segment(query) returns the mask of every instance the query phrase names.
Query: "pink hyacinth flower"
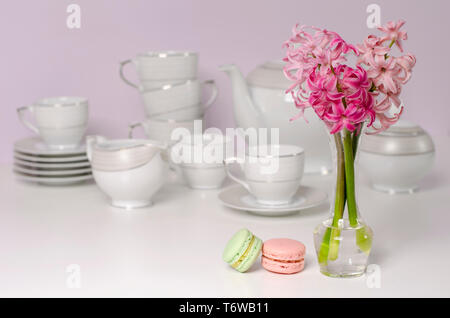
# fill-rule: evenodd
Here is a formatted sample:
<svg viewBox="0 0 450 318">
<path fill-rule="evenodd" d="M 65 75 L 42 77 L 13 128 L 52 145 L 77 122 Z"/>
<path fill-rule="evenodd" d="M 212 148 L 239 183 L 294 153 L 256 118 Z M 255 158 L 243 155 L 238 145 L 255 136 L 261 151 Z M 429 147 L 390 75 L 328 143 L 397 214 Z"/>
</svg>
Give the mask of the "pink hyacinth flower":
<svg viewBox="0 0 450 318">
<path fill-rule="evenodd" d="M 331 134 L 334 134 L 340 131 L 344 128 L 352 132 L 356 129 L 356 125 L 361 122 L 366 118 L 366 113 L 364 109 L 359 107 L 355 104 L 348 104 L 346 109 L 341 101 L 332 105 L 332 111 L 325 115 L 325 119 L 332 124 Z"/>
<path fill-rule="evenodd" d="M 394 93 L 397 93 L 397 87 L 396 81 L 398 80 L 397 77 L 400 71 L 400 69 L 396 67 L 396 62 L 394 58 L 390 57 L 386 59 L 382 56 L 376 55 L 370 63 L 370 68 L 367 72 L 368 76 L 373 79 L 374 84 L 378 87 L 383 87 L 387 91 Z"/>
<path fill-rule="evenodd" d="M 400 57 L 396 58 L 395 59 L 397 65 L 400 66 L 403 71 L 403 76 L 398 76 L 398 79 L 404 84 L 408 82 L 412 74 L 412 69 L 416 63 L 416 59 L 414 55 L 411 54 L 407 54 Z"/>
<path fill-rule="evenodd" d="M 403 52 L 402 41 L 403 40 L 407 40 L 407 33 L 404 31 L 400 31 L 400 28 L 405 24 L 405 20 L 399 20 L 399 21 L 395 23 L 396 22 L 391 21 L 386 24 L 386 25 L 378 27 L 378 29 L 386 34 L 385 36 L 381 38 L 382 42 L 387 41 L 385 40 L 394 41 L 397 46 L 401 52 Z"/>
<path fill-rule="evenodd" d="M 363 64 L 369 64 L 374 55 L 378 55 L 383 56 L 389 52 L 389 48 L 381 45 L 381 39 L 373 35 L 370 35 L 365 39 L 363 45 L 359 44 L 356 46 L 359 52 L 359 56 L 357 64 L 365 63 Z"/>
</svg>

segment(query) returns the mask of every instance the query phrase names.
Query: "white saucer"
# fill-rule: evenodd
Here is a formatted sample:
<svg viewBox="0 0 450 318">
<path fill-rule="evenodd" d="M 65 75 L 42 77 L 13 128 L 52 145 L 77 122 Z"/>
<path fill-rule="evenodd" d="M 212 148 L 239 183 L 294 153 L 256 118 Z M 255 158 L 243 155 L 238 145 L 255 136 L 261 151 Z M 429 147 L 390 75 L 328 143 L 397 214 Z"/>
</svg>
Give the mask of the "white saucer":
<svg viewBox="0 0 450 318">
<path fill-rule="evenodd" d="M 26 175 L 19 172 L 15 172 L 16 176 L 16 178 L 22 181 L 31 182 L 35 182 L 48 185 L 65 185 L 77 183 L 84 181 L 89 180 L 93 178 L 92 174 L 86 174 L 69 177 L 38 177 Z"/>
<path fill-rule="evenodd" d="M 237 210 L 246 211 L 254 214 L 266 216 L 278 216 L 287 215 L 305 209 L 317 206 L 323 203 L 327 200 L 327 194 L 319 189 L 305 186 L 301 186 L 293 199 L 291 203 L 282 205 L 270 206 L 260 204 L 256 200 L 242 185 L 237 185 L 225 189 L 220 192 L 218 196 L 220 201 L 226 206 Z"/>
<path fill-rule="evenodd" d="M 14 158 L 14 162 L 20 165 L 25 166 L 31 168 L 58 169 L 56 168 L 75 168 L 90 167 L 90 165 L 89 161 L 71 162 L 54 163 L 50 162 L 44 162 L 46 163 L 31 161 L 25 160 L 18 158 L 20 157 L 15 156 Z"/>
<path fill-rule="evenodd" d="M 43 163 L 55 163 L 74 162 L 87 161 L 88 159 L 86 155 L 68 156 L 64 156 L 48 157 L 29 155 L 17 152 L 14 152 L 14 156 L 20 159 L 28 161 Z"/>
<path fill-rule="evenodd" d="M 82 155 L 86 153 L 86 145 L 81 145 L 73 148 L 53 149 L 49 148 L 39 137 L 29 137 L 15 142 L 14 146 L 14 150 L 22 153 L 28 155 L 49 156 L 53 157 L 58 156 L 67 156 Z"/>
<path fill-rule="evenodd" d="M 72 169 L 53 169 L 51 170 L 39 168 L 28 168 L 14 164 L 14 171 L 26 174 L 32 176 L 65 176 L 78 175 L 87 173 L 91 173 L 91 167 L 76 169 L 78 168 Z"/>
</svg>

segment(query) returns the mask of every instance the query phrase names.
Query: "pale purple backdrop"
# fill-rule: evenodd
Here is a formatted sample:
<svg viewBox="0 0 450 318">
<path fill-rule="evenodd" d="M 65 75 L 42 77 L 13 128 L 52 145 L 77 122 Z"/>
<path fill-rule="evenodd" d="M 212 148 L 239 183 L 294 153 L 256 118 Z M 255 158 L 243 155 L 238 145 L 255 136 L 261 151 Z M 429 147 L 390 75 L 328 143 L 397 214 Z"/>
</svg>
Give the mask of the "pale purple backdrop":
<svg viewBox="0 0 450 318">
<path fill-rule="evenodd" d="M 16 108 L 31 103 L 39 98 L 61 95 L 78 95 L 88 97 L 90 102 L 90 132 L 113 137 L 126 137 L 128 123 L 143 118 L 144 112 L 137 92 L 122 82 L 118 74 L 119 62 L 145 50 L 188 49 L 200 52 L 200 78 L 216 80 L 220 91 L 219 97 L 207 116 L 207 126 L 232 127 L 233 123 L 230 85 L 225 75 L 217 70 L 218 64 L 237 63 L 245 74 L 259 64 L 267 60 L 281 58 L 283 51 L 280 44 L 289 36 L 291 28 L 296 22 L 315 25 L 338 31 L 346 40 L 359 44 L 370 31 L 366 26 L 366 5 L 373 3 L 380 4 L 382 23 L 399 18 L 407 20 L 406 29 L 410 36 L 404 47 L 416 55 L 418 60 L 412 79 L 405 88 L 402 97 L 407 107 L 403 116 L 420 124 L 434 135 L 449 135 L 450 64 L 449 59 L 450 2 L 446 0 L 438 1 L 372 1 L 354 0 L 350 1 L 286 0 L 269 1 L 257 0 L 176 0 L 131 0 L 38 0 L 9 0 L 2 2 L 0 23 L 2 68 L 0 73 L 2 113 L 0 117 L 2 132 L 0 136 L 0 162 L 11 162 L 13 141 L 32 134 L 17 120 Z M 66 25 L 66 7 L 73 2 L 81 6 L 81 29 L 68 29 Z M 134 75 L 130 67 L 127 74 Z"/>
</svg>

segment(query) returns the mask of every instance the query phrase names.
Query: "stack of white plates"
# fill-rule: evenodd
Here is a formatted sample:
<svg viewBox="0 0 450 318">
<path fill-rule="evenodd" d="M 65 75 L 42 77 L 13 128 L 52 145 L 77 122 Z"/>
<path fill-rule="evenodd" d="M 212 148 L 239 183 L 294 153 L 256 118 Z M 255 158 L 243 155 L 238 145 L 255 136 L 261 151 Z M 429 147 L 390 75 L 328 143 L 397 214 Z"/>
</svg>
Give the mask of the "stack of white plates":
<svg viewBox="0 0 450 318">
<path fill-rule="evenodd" d="M 92 179 L 91 167 L 86 155 L 86 146 L 83 145 L 76 148 L 64 149 L 49 149 L 43 141 L 37 137 L 21 139 L 14 144 L 14 171 L 17 177 L 21 180 L 46 184 L 59 185 L 75 183 L 87 180 Z"/>
</svg>

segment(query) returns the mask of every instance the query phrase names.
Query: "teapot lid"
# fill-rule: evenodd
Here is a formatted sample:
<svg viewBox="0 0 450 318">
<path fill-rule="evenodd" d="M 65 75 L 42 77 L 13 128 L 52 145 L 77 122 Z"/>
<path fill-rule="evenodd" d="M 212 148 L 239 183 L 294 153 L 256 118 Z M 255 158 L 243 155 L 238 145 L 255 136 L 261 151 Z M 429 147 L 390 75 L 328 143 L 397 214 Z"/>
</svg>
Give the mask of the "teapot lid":
<svg viewBox="0 0 450 318">
<path fill-rule="evenodd" d="M 276 60 L 270 61 L 260 65 L 249 73 L 247 77 L 247 83 L 252 86 L 268 88 L 273 89 L 278 89 L 285 90 L 292 85 L 292 82 L 286 78 L 283 72 L 284 62 L 280 60 Z"/>
<path fill-rule="evenodd" d="M 386 130 L 376 135 L 365 135 L 361 138 L 360 149 L 361 151 L 374 153 L 384 155 L 412 155 L 433 152 L 435 151 L 434 144 L 430 136 L 417 124 L 404 120 L 399 120 L 398 122 Z"/>
</svg>

